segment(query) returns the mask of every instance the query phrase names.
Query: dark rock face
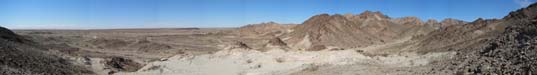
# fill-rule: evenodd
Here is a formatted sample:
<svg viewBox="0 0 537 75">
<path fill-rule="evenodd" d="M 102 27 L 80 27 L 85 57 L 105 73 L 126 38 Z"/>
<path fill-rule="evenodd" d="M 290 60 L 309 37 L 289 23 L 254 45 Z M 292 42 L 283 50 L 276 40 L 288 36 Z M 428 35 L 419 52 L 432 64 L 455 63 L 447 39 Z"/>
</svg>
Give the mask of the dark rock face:
<svg viewBox="0 0 537 75">
<path fill-rule="evenodd" d="M 19 42 L 23 42 L 23 38 L 22 37 L 18 35 L 6 28 L 2 27 L 0 27 L 0 38 L 3 39 L 11 41 Z"/>
</svg>

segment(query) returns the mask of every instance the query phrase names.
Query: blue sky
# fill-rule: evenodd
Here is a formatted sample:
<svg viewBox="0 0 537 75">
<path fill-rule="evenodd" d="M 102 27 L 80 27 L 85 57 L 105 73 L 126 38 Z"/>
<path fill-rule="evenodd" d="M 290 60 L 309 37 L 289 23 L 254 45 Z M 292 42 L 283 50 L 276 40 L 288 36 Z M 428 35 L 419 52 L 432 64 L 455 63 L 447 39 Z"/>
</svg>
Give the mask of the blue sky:
<svg viewBox="0 0 537 75">
<path fill-rule="evenodd" d="M 48 29 L 90 29 L 113 28 L 151 28 L 174 27 L 238 27 L 248 24 L 272 21 L 280 23 L 301 23 L 310 17 L 315 15 L 324 13 L 333 14 L 337 13 L 342 14 L 349 13 L 358 14 L 366 10 L 375 11 L 379 11 L 393 18 L 408 16 L 416 16 L 423 20 L 432 19 L 441 20 L 445 18 L 453 18 L 468 21 L 472 21 L 479 17 L 484 18 L 501 18 L 506 15 L 511 11 L 524 7 L 536 0 L 0 0 L 0 26 L 17 29 L 37 29 L 41 28 Z"/>
</svg>

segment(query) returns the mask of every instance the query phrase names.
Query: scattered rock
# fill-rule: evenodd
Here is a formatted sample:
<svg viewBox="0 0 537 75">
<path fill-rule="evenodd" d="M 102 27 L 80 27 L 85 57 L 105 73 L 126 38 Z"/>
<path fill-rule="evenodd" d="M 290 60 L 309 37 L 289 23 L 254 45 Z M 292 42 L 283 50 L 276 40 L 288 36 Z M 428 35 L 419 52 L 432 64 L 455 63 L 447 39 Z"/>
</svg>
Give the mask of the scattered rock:
<svg viewBox="0 0 537 75">
<path fill-rule="evenodd" d="M 281 38 L 277 37 L 275 38 L 274 38 L 268 41 L 270 42 L 268 44 L 272 46 L 278 46 L 283 47 L 287 47 L 287 45 L 283 40 L 282 42 Z"/>
<path fill-rule="evenodd" d="M 230 49 L 253 49 L 250 47 L 246 44 L 240 41 L 237 41 L 231 45 Z"/>
<path fill-rule="evenodd" d="M 114 57 L 107 59 L 107 61 L 105 63 L 106 66 L 113 69 L 113 70 L 120 71 L 134 72 L 143 67 L 143 65 L 132 60 L 120 57 Z"/>
<path fill-rule="evenodd" d="M 529 21 L 537 19 L 535 17 L 537 13 L 537 4 L 533 4 L 528 7 L 512 12 L 502 20 L 502 24 L 507 24 L 506 30 L 497 36 L 486 41 L 483 45 L 474 48 L 470 47 L 458 50 L 458 56 L 446 63 L 438 63 L 441 64 L 454 64 L 452 65 L 445 65 L 441 67 L 434 67 L 440 69 L 447 68 L 454 71 L 457 74 L 475 74 L 494 75 L 498 74 L 503 75 L 530 75 L 537 74 L 537 59 L 532 57 L 537 57 L 537 45 L 529 45 L 532 43 L 537 43 L 537 32 L 532 29 L 537 27 L 537 22 Z M 473 23 L 478 24 L 487 24 L 488 20 L 480 20 L 473 21 Z"/>
</svg>

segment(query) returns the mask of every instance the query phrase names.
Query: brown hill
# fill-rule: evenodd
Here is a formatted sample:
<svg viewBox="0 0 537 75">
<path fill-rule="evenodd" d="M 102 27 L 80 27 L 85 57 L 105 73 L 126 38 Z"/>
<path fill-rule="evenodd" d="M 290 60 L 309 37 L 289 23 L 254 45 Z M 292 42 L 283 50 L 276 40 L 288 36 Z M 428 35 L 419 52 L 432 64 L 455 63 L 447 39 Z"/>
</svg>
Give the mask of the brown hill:
<svg viewBox="0 0 537 75">
<path fill-rule="evenodd" d="M 278 36 L 286 32 L 286 30 L 294 26 L 293 24 L 280 24 L 273 22 L 265 22 L 267 23 L 254 24 L 250 24 L 239 28 L 239 34 L 242 36 Z"/>
<path fill-rule="evenodd" d="M 360 35 L 361 31 L 358 31 L 357 26 L 352 22 L 341 15 L 334 15 L 323 14 L 315 16 L 314 16 L 308 20 L 304 22 L 304 23 L 293 28 L 293 32 L 286 34 L 286 36 L 291 39 L 285 40 L 291 43 L 293 47 L 306 49 L 307 48 L 311 47 L 312 43 L 314 45 L 320 44 L 321 45 L 327 45 L 350 46 L 354 46 L 347 43 L 351 43 L 360 44 L 357 42 L 363 42 L 363 40 L 355 38 L 367 38 L 367 36 L 358 36 L 356 35 Z"/>
<path fill-rule="evenodd" d="M 381 44 L 389 42 L 406 37 L 411 37 L 417 35 L 424 35 L 438 28 L 439 26 L 444 25 L 462 24 L 466 22 L 464 22 L 459 20 L 451 19 L 444 20 L 441 24 L 435 21 L 435 23 L 423 22 L 418 18 L 414 17 L 406 17 L 393 19 L 379 12 L 364 11 L 363 13 L 355 15 L 349 14 L 343 15 L 337 14 L 333 15 L 323 14 L 314 16 L 307 20 L 303 23 L 296 26 L 297 27 L 292 28 L 292 32 L 285 34 L 281 37 L 291 46 L 295 48 L 303 49 L 307 49 L 313 46 L 317 46 L 321 45 L 328 46 L 345 47 L 343 48 L 356 47 L 362 47 L 377 44 Z"/>
</svg>

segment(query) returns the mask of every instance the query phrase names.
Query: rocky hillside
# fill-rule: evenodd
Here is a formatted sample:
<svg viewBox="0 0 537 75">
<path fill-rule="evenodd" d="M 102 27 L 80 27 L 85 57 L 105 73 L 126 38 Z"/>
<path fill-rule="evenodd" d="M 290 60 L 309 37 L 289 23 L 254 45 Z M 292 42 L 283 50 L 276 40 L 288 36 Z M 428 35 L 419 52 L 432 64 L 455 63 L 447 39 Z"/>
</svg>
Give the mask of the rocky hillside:
<svg viewBox="0 0 537 75">
<path fill-rule="evenodd" d="M 504 23 L 499 21 L 499 20 L 490 19 L 490 20 L 479 19 L 475 21 L 470 23 L 469 23 L 457 25 L 452 25 L 441 28 L 437 30 L 433 31 L 427 35 L 418 36 L 412 39 L 419 41 L 419 43 L 415 43 L 421 48 L 416 49 L 428 52 L 431 51 L 442 51 L 453 50 L 453 48 L 458 48 L 473 47 L 482 43 L 483 43 L 483 40 L 491 38 L 496 35 L 503 30 Z"/>
<path fill-rule="evenodd" d="M 34 43 L 28 40 L 26 40 L 22 37 L 5 28 L 0 27 L 0 72 L 1 75 L 64 75 L 87 74 L 92 74 L 92 72 L 84 68 L 71 64 L 69 61 L 58 56 L 53 53 L 49 52 L 45 49 Z"/>
<path fill-rule="evenodd" d="M 304 48 L 305 49 L 313 46 L 314 45 L 335 45 L 349 47 L 354 46 L 348 43 L 362 44 L 357 42 L 362 42 L 366 40 L 364 39 L 355 39 L 358 38 L 373 38 L 369 36 L 357 36 L 361 34 L 365 34 L 364 32 L 357 29 L 358 27 L 357 25 L 346 18 L 342 15 L 336 14 L 337 15 L 320 14 L 322 15 L 318 15 L 314 16 L 302 24 L 297 26 L 298 27 L 293 28 L 293 32 L 285 35 L 288 36 L 283 38 L 288 38 L 290 39 L 285 40 L 293 45 L 292 47 L 300 48 Z"/>
<path fill-rule="evenodd" d="M 480 20 L 473 22 L 474 24 L 489 23 L 488 25 L 494 25 L 494 23 L 498 23 L 505 26 L 505 30 L 501 30 L 497 36 L 488 39 L 484 41 L 481 46 L 473 47 L 467 47 L 463 49 L 457 49 L 457 54 L 455 58 L 446 63 L 441 64 L 452 64 L 450 65 L 443 65 L 443 67 L 438 67 L 437 71 L 438 70 L 452 70 L 459 74 L 493 74 L 491 75 L 497 74 L 504 75 L 502 74 L 511 75 L 532 75 L 537 74 L 537 57 L 537 4 L 533 4 L 528 7 L 512 12 L 507 16 L 500 20 Z"/>
<path fill-rule="evenodd" d="M 0 39 L 2 39 L 8 41 L 18 42 L 20 43 L 28 41 L 22 38 L 22 37 L 18 35 L 6 28 L 2 27 L 0 27 Z"/>
</svg>

